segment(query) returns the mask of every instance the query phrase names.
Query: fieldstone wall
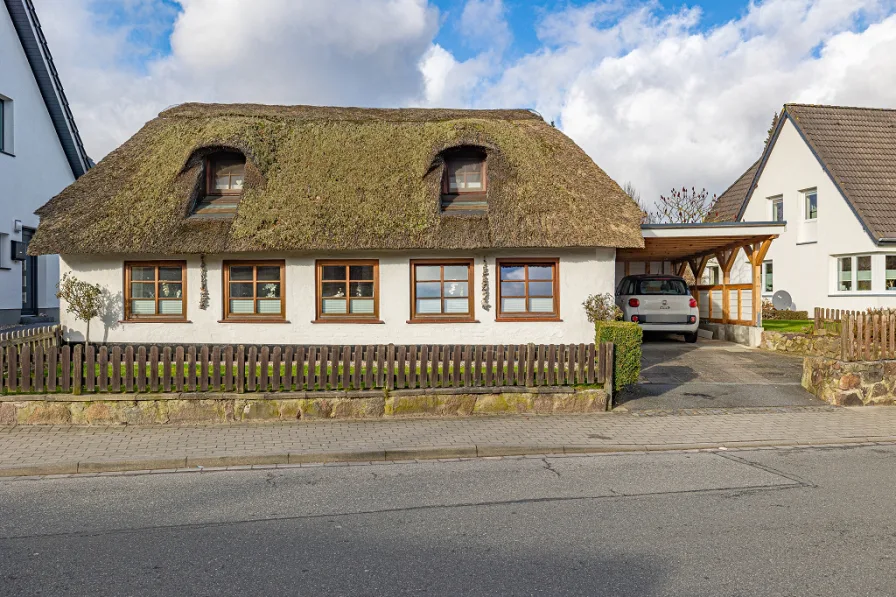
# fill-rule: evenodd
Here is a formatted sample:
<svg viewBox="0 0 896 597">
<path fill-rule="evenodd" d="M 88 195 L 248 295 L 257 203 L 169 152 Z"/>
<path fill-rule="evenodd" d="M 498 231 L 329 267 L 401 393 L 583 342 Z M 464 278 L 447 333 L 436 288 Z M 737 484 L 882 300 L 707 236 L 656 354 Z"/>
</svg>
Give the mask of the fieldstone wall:
<svg viewBox="0 0 896 597">
<path fill-rule="evenodd" d="M 840 340 L 839 335 L 827 334 L 822 329 L 812 334 L 786 333 L 771 331 L 763 331 L 760 348 L 767 350 L 800 355 L 822 356 L 832 358 L 837 358 L 841 355 Z"/>
<path fill-rule="evenodd" d="M 246 394 L 209 393 L 104 395 L 99 401 L 96 396 L 48 395 L 0 396 L 0 425 L 61 424 L 107 425 L 111 424 L 156 425 L 335 419 L 387 418 L 431 416 L 463 416 L 505 414 L 561 414 L 605 412 L 608 407 L 608 395 L 603 389 L 537 388 L 503 388 L 501 392 L 445 389 L 413 390 L 395 390 L 387 394 L 379 391 L 343 393 L 337 392 Z"/>
<path fill-rule="evenodd" d="M 883 405 L 896 404 L 896 360 L 850 362 L 822 357 L 806 357 L 804 361 L 802 384 L 807 390 L 819 398 L 832 404 L 844 406 Z"/>
</svg>

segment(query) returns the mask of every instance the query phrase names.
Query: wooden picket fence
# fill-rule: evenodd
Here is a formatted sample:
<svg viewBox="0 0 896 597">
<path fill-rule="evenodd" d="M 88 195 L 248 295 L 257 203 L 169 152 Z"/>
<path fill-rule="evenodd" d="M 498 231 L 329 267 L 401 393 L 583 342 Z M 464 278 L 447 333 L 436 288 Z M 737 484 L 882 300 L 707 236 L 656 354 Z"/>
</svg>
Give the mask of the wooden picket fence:
<svg viewBox="0 0 896 597">
<path fill-rule="evenodd" d="M 275 392 L 341 390 L 455 388 L 525 386 L 564 386 L 601 384 L 610 391 L 613 385 L 613 343 L 566 345 L 470 345 L 264 346 L 192 346 L 184 347 L 80 345 L 32 349 L 29 345 L 1 348 L 3 392 L 8 393 L 220 392 Z"/>
<path fill-rule="evenodd" d="M 840 318 L 841 358 L 846 361 L 865 361 L 887 359 L 896 359 L 896 311 L 871 312 L 839 311 Z"/>
<path fill-rule="evenodd" d="M 0 333 L 0 348 L 14 346 L 21 350 L 21 348 L 27 345 L 33 350 L 39 346 L 43 347 L 45 350 L 51 347 L 59 347 L 62 343 L 62 334 L 63 330 L 61 325 L 48 325 L 2 333 Z"/>
</svg>

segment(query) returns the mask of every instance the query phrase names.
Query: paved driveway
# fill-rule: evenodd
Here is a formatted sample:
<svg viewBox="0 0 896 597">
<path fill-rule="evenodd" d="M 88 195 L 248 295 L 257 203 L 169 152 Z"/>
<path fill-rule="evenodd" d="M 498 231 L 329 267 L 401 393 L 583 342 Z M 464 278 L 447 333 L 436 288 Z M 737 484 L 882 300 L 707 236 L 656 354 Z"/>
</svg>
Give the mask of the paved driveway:
<svg viewBox="0 0 896 597">
<path fill-rule="evenodd" d="M 701 339 L 695 344 L 688 344 L 673 336 L 660 336 L 655 338 L 644 338 L 641 382 L 620 393 L 616 399 L 616 404 L 630 410 L 753 407 L 821 406 L 825 404 L 801 388 L 802 358 L 765 352 L 722 341 Z"/>
</svg>

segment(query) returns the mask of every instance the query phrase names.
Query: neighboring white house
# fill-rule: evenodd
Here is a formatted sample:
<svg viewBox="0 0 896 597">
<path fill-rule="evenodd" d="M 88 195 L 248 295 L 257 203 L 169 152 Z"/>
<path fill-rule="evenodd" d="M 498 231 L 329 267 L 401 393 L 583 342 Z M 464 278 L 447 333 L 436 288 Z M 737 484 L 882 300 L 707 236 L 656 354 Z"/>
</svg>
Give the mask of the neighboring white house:
<svg viewBox="0 0 896 597">
<path fill-rule="evenodd" d="M 91 329 L 91 339 L 105 342 L 312 344 L 449 343 L 591 343 L 595 334 L 581 303 L 591 294 L 614 292 L 616 250 L 644 248 L 637 205 L 574 142 L 529 110 L 370 109 L 287 106 L 184 104 L 164 112 L 38 211 L 42 221 L 30 249 L 37 254 L 61 254 L 63 269 L 108 291 L 104 313 Z M 85 325 L 63 312 L 70 339 L 83 339 Z"/>
<path fill-rule="evenodd" d="M 21 317 L 42 314 L 57 316 L 58 302 L 55 295 L 59 272 L 58 257 L 54 255 L 25 256 L 24 250 L 38 225 L 35 210 L 85 172 L 89 164 L 34 9 L 30 0 L 3 0 L 0 10 L 0 325 L 19 322 Z"/>
<path fill-rule="evenodd" d="M 844 309 L 896 308 L 896 110 L 787 104 L 762 155 L 717 201 L 710 216 L 715 220 L 749 222 L 786 221 L 786 229 L 772 245 L 762 264 L 762 296 L 769 299 L 775 291 L 786 290 L 793 299 L 793 308 L 811 311 L 816 307 Z M 732 283 L 750 281 L 751 269 L 741 252 L 731 274 Z"/>
</svg>

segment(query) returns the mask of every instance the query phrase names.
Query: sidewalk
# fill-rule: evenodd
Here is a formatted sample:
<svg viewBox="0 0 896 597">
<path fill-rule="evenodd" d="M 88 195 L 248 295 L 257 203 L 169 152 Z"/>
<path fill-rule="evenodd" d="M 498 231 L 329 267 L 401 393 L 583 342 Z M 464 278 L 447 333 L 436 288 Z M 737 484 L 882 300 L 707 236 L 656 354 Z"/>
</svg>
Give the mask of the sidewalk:
<svg viewBox="0 0 896 597">
<path fill-rule="evenodd" d="M 772 446 L 848 444 L 872 442 L 896 442 L 896 407 L 792 407 L 778 408 L 697 410 L 673 412 L 650 411 L 568 416 L 522 416 L 393 420 L 339 421 L 163 427 L 55 427 L 25 426 L 0 428 L 0 476 L 63 474 L 131 470 L 286 464 L 343 461 L 385 461 L 526 454 L 734 448 Z"/>
</svg>

